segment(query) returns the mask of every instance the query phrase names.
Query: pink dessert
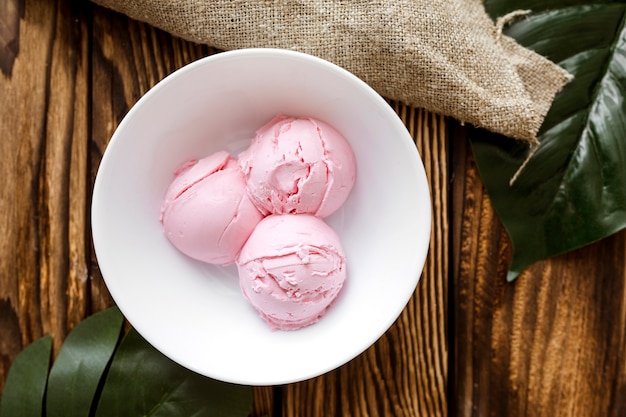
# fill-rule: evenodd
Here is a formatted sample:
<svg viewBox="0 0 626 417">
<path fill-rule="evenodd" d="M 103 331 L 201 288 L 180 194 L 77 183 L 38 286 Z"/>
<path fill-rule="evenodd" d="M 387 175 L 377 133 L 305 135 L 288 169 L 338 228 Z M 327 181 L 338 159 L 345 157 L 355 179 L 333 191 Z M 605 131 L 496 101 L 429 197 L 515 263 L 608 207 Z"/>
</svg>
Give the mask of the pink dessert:
<svg viewBox="0 0 626 417">
<path fill-rule="evenodd" d="M 281 215 L 269 215 L 259 223 L 240 252 L 237 262 L 241 288 L 244 295 L 257 310 L 272 330 L 295 330 L 317 322 L 336 297 L 343 285 L 346 278 L 345 256 L 339 238 L 332 228 L 322 220 L 312 215 L 300 214 L 285 214 Z"/>
<path fill-rule="evenodd" d="M 246 179 L 249 197 L 263 214 L 305 213 L 324 218 L 339 208 L 346 200 L 354 184 L 356 172 L 355 157 L 347 140 L 335 129 L 326 123 L 310 118 L 295 118 L 278 115 L 258 131 L 249 148 L 239 155 L 239 162 Z"/>
<path fill-rule="evenodd" d="M 180 251 L 190 257 L 207 263 L 224 265 L 233 263 L 241 248 L 263 216 L 250 200 L 246 192 L 245 180 L 236 160 L 223 150 L 197 161 L 188 161 L 176 170 L 174 179 L 167 190 L 161 208 L 161 219 L 167 238 Z"/>
</svg>

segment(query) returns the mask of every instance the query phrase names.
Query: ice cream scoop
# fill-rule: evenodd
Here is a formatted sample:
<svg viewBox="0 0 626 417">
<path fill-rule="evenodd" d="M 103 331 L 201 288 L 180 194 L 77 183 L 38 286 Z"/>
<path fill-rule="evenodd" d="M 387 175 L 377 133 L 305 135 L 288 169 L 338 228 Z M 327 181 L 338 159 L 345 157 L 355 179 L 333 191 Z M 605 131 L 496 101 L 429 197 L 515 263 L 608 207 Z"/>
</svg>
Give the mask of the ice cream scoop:
<svg viewBox="0 0 626 417">
<path fill-rule="evenodd" d="M 225 265 L 233 263 L 243 245 L 263 216 L 250 200 L 246 192 L 245 180 L 236 160 L 228 152 L 220 151 L 199 160 L 188 161 L 176 170 L 174 178 L 167 190 L 161 206 L 161 218 L 166 236 L 175 247 L 189 257 L 209 263 Z"/>
<path fill-rule="evenodd" d="M 344 252 L 339 238 L 333 229 L 321 219 L 312 215 L 300 214 L 284 214 L 282 215 L 269 215 L 258 224 L 240 252 L 237 262 L 241 289 L 244 295 L 273 330 L 295 330 L 317 322 L 340 292 L 346 278 L 346 265 Z"/>
<path fill-rule="evenodd" d="M 246 179 L 249 196 L 263 214 L 305 213 L 324 218 L 339 208 L 346 200 L 354 184 L 356 173 L 355 157 L 347 140 L 336 129 L 321 121 L 311 118 L 299 118 L 287 117 L 280 114 L 258 130 L 248 149 L 239 155 L 239 162 Z"/>
</svg>

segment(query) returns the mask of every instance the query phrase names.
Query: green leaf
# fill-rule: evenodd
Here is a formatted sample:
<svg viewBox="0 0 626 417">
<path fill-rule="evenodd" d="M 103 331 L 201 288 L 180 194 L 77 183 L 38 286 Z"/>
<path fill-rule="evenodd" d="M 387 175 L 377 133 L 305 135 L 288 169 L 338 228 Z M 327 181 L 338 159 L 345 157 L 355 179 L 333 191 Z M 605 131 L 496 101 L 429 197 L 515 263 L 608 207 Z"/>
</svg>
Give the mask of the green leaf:
<svg viewBox="0 0 626 417">
<path fill-rule="evenodd" d="M 494 207 L 498 213 L 512 241 L 514 252 L 508 276 L 509 280 L 515 279 L 521 271 L 536 261 L 575 249 L 604 238 L 626 227 L 626 3 L 559 0 L 549 2 L 533 0 L 488 0 L 486 6 L 491 16 L 537 5 L 536 12 L 519 19 L 507 28 L 505 34 L 513 37 L 520 43 L 555 61 L 575 76 L 574 80 L 557 96 L 540 132 L 539 139 L 541 145 L 513 186 L 507 183 L 525 159 L 528 151 L 527 146 L 516 141 L 480 130 L 470 130 L 473 152 L 482 178 Z"/>
<path fill-rule="evenodd" d="M 88 417 L 101 379 L 121 336 L 122 331 L 123 317 L 117 307 L 113 307 L 88 317 L 77 325 L 68 335 L 50 372 L 46 398 L 46 411 L 48 417 L 60 416 L 65 417 Z"/>
<path fill-rule="evenodd" d="M 28 346 L 17 355 L 9 370 L 0 404 L 0 417 L 38 417 L 43 415 L 43 407 L 44 395 L 51 357 L 51 336 L 44 336 Z"/>
<path fill-rule="evenodd" d="M 531 10 L 534 12 L 539 12 L 553 9 L 564 8 L 570 6 L 575 6 L 596 4 L 619 3 L 623 3 L 623 0 L 615 0 L 611 1 L 603 0 L 587 0 L 583 1 L 579 0 L 498 0 L 485 0 L 484 3 L 486 11 L 494 20 L 499 17 L 516 10 Z"/>
<path fill-rule="evenodd" d="M 145 341 L 135 330 L 131 329 L 123 340 L 114 356 L 96 412 L 96 417 L 137 417 L 141 416 L 162 417 L 170 416 L 185 417 L 191 416 L 196 417 L 225 417 L 248 416 L 252 407 L 252 387 L 224 383 L 201 376 L 178 365 L 160 353 Z"/>
</svg>

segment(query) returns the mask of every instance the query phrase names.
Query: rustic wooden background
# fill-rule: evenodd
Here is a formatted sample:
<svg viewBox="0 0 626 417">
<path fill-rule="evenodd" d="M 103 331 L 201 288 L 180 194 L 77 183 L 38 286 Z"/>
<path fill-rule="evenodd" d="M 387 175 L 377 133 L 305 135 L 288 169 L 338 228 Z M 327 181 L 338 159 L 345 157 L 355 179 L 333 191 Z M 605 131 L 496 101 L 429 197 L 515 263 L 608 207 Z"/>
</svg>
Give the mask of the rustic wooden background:
<svg viewBox="0 0 626 417">
<path fill-rule="evenodd" d="M 283 386 L 255 388 L 254 416 L 551 416 L 626 416 L 626 233 L 621 233 L 586 248 L 534 265 L 514 283 L 506 283 L 506 269 L 511 250 L 508 238 L 491 205 L 476 170 L 463 127 L 452 120 L 391 102 L 411 133 L 422 156 L 431 187 L 434 212 L 430 251 L 419 286 L 399 319 L 375 345 L 345 366 L 313 380 Z M 174 70 L 215 50 L 181 40 L 86 1 L 54 0 L 0 0 L 0 176 L 2 183 L 0 205 L 0 393 L 12 360 L 23 347 L 44 334 L 53 334 L 56 352 L 67 334 L 83 317 L 112 305 L 92 250 L 89 219 L 91 190 L 100 159 L 117 124 L 144 92 Z"/>
</svg>

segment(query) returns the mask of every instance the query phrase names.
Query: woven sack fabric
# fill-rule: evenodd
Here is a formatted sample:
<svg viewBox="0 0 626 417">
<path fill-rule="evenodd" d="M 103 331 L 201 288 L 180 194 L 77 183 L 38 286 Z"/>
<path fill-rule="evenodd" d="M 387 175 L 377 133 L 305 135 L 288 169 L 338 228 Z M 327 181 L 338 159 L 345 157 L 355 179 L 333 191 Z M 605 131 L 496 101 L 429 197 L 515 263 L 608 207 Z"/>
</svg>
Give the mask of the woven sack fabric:
<svg viewBox="0 0 626 417">
<path fill-rule="evenodd" d="M 350 71 L 373 87 L 382 96 L 451 117 L 502 134 L 536 144 L 536 135 L 556 94 L 569 81 L 569 74 L 547 59 L 521 46 L 500 33 L 504 20 L 497 26 L 486 13 L 480 0 L 327 1 L 321 0 L 289 1 L 251 0 L 95 0 L 95 2 L 188 40 L 225 50 L 256 47 L 273 47 L 300 51 L 326 59 Z"/>
</svg>

